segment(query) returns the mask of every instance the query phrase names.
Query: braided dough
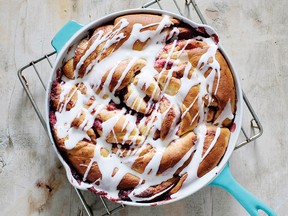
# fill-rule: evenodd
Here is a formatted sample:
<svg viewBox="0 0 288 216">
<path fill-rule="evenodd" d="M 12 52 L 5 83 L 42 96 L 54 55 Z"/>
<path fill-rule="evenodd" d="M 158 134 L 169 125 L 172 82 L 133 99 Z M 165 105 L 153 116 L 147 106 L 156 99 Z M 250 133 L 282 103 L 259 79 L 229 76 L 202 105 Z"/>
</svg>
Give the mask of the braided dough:
<svg viewBox="0 0 288 216">
<path fill-rule="evenodd" d="M 229 127 L 233 124 L 236 106 L 236 96 L 233 76 L 213 37 L 197 30 L 171 17 L 147 14 L 133 14 L 119 17 L 112 23 L 96 28 L 93 33 L 79 43 L 71 59 L 67 59 L 61 70 L 62 76 L 52 83 L 50 98 L 50 122 L 56 144 L 61 153 L 73 171 L 73 176 L 79 183 L 79 187 L 83 186 L 111 199 L 138 202 L 145 202 L 168 199 L 174 196 L 187 185 L 200 178 L 217 166 L 224 154 L 228 144 L 230 135 Z"/>
</svg>

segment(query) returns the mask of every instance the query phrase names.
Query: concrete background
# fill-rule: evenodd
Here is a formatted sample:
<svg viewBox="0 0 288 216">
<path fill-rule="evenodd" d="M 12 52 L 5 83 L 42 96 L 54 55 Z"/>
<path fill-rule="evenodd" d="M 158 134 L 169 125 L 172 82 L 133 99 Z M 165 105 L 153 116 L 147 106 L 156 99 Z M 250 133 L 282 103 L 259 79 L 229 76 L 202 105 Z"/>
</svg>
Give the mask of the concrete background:
<svg viewBox="0 0 288 216">
<path fill-rule="evenodd" d="M 53 149 L 17 77 L 17 70 L 27 63 L 53 50 L 49 43 L 58 30 L 69 20 L 74 19 L 81 23 L 86 24 L 93 20 L 115 11 L 130 8 L 140 7 L 145 1 L 128 0 L 124 1 L 117 0 L 111 1 L 104 0 L 92 1 L 62 0 L 64 1 L 48 0 L 39 1 L 33 0 L 0 0 L 0 122 L 0 215 L 82 215 L 83 209 L 74 190 L 68 183 L 63 169 L 55 154 Z M 284 0 L 209 0 L 199 2 L 199 6 L 209 24 L 218 31 L 224 47 L 230 56 L 241 80 L 242 87 L 261 121 L 264 128 L 264 134 L 254 142 L 234 152 L 230 161 L 232 173 L 237 180 L 246 188 L 270 206 L 280 215 L 288 215 L 288 188 L 287 184 L 288 170 L 287 154 L 288 150 L 287 116 L 288 104 L 287 94 L 288 90 L 288 40 L 288 14 L 286 10 L 288 2 Z M 248 215 L 240 204 L 224 191 L 220 189 L 208 186 L 189 197 L 173 204 L 151 208 L 127 207 L 114 215 L 194 215 L 205 216 L 212 215 L 217 216 Z M 31 83 L 30 87 L 39 106 L 43 110 L 44 91 L 36 76 L 29 72 L 25 72 Z M 95 215 L 100 215 L 104 212 L 99 199 L 88 192 L 83 193 L 93 208 Z M 190 15 L 198 21 L 192 8 L 184 7 L 185 0 L 177 2 L 185 15 Z M 244 126 L 250 134 L 254 132 L 249 127 L 250 116 L 246 109 L 244 117 Z M 48 78 L 50 71 L 49 67 L 42 65 L 37 68 L 43 73 L 44 83 Z M 165 9 L 175 11 L 172 0 L 162 0 Z M 112 207 L 116 205 L 109 202 Z"/>
</svg>

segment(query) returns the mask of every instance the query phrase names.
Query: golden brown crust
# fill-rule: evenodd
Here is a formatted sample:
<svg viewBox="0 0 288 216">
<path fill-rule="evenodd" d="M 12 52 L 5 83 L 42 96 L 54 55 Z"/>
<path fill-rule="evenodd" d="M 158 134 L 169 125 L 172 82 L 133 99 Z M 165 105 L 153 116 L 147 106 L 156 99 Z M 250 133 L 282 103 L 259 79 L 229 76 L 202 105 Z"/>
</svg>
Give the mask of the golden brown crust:
<svg viewBox="0 0 288 216">
<path fill-rule="evenodd" d="M 148 145 L 141 153 L 137 159 L 136 159 L 131 168 L 139 173 L 143 173 L 146 167 L 151 160 L 155 154 L 155 150 L 152 146 Z"/>
<path fill-rule="evenodd" d="M 150 85 L 144 82 L 141 88 L 142 91 L 149 97 L 154 101 L 156 102 L 160 100 L 161 92 L 160 88 L 159 88 L 158 84 L 155 80 L 151 80 L 151 81 Z M 137 86 L 141 81 L 136 75 L 133 82 L 134 86 Z"/>
<path fill-rule="evenodd" d="M 166 189 L 176 184 L 179 179 L 178 177 L 173 177 L 175 178 L 168 179 L 168 180 L 161 183 L 155 186 L 151 186 L 144 191 L 139 194 L 135 195 L 137 197 L 151 197 L 155 195 L 160 193 Z"/>
<path fill-rule="evenodd" d="M 129 39 L 134 24 L 139 23 L 144 26 L 149 26 L 145 28 L 141 31 L 154 30 L 158 27 L 158 23 L 160 23 L 163 18 L 162 16 L 149 14 L 130 14 L 132 15 L 127 15 L 121 16 L 115 19 L 114 23 L 114 27 L 117 23 L 119 23 L 121 19 L 126 19 L 129 23 L 126 28 L 125 28 L 120 32 L 124 32 L 125 38 L 120 41 L 117 45 L 115 49 L 116 49 L 122 45 L 125 41 Z M 133 49 L 136 50 L 142 50 L 145 46 L 149 40 L 149 39 L 143 42 L 142 42 L 138 40 L 133 44 Z M 179 20 L 175 19 L 170 19 L 171 21 L 174 25 L 178 25 L 180 23 Z M 157 25 L 150 25 L 151 23 L 155 23 Z"/>
<path fill-rule="evenodd" d="M 197 85 L 191 87 L 186 97 L 185 98 L 181 107 L 181 111 L 182 115 L 184 114 L 180 123 L 180 125 L 178 133 L 180 136 L 184 134 L 189 131 L 191 131 L 196 127 L 198 123 L 199 115 L 198 110 L 199 112 L 198 104 L 196 100 L 198 96 L 199 90 L 199 85 Z"/>
<path fill-rule="evenodd" d="M 126 173 L 120 182 L 117 187 L 118 190 L 126 190 L 134 188 L 139 184 L 140 180 L 137 176 L 133 175 L 134 174 L 127 173 L 127 175 Z"/>
<path fill-rule="evenodd" d="M 86 39 L 81 40 L 81 41 L 78 45 L 75 50 L 75 53 L 73 59 L 73 64 L 75 70 L 76 66 L 80 60 L 81 58 L 85 53 L 85 52 L 87 49 L 89 43 L 88 39 L 84 38 Z"/>
<path fill-rule="evenodd" d="M 72 57 L 71 59 L 67 61 L 63 68 L 63 72 L 66 77 L 70 79 L 74 79 L 74 71 L 75 67 L 74 66 L 74 61 Z"/>
<path fill-rule="evenodd" d="M 131 60 L 132 59 L 126 59 L 128 60 L 121 61 L 113 71 L 113 74 L 108 88 L 110 92 L 117 91 L 121 90 L 129 84 L 130 84 L 135 75 L 136 72 L 139 71 L 145 66 L 146 62 L 146 61 L 142 59 L 138 59 L 130 68 L 123 78 L 122 77 L 123 72 L 124 72 Z M 111 69 L 104 74 L 104 75 L 101 80 L 101 84 L 99 88 L 97 89 L 96 93 L 99 93 L 103 88 L 103 86 L 108 76 L 111 72 Z M 121 83 L 115 90 L 115 87 L 117 85 L 121 78 L 122 78 Z"/>
<path fill-rule="evenodd" d="M 179 89 L 181 85 L 181 81 L 173 76 L 168 80 L 168 71 L 165 71 L 160 74 L 162 75 L 159 75 L 159 74 L 155 76 L 156 80 L 157 80 L 160 87 L 163 92 L 163 93 L 167 93 L 169 95 L 173 96 L 177 94 Z"/>
<path fill-rule="evenodd" d="M 114 51 L 115 45 L 110 46 L 104 51 L 106 52 L 101 52 L 103 48 L 106 43 L 106 41 L 103 41 L 85 60 L 81 66 L 79 70 L 78 75 L 79 77 L 83 77 L 86 72 L 87 67 L 91 64 L 91 62 L 97 58 L 98 58 L 100 62 L 103 58 L 104 58 L 108 56 Z M 96 29 L 93 34 L 89 41 L 87 43 L 86 51 L 91 47 L 94 42 L 99 36 L 99 34 L 108 35 L 112 31 L 113 27 L 112 25 L 106 25 Z M 77 59 L 79 59 L 83 56 L 85 52 L 81 51 L 80 51 L 78 57 L 77 55 Z M 86 46 L 86 43 L 85 45 L 82 46 Z M 102 54 L 101 55 L 101 56 L 98 55 Z"/>
<path fill-rule="evenodd" d="M 149 109 L 147 109 L 148 105 L 146 101 L 145 101 L 143 97 L 141 97 L 138 93 L 135 98 L 133 96 L 135 93 L 135 88 L 134 84 L 127 86 L 127 94 L 124 95 L 124 101 L 128 107 L 135 111 L 138 111 L 140 113 L 147 114 L 149 111 Z M 130 101 L 129 98 L 132 97 L 132 100 Z M 128 102 L 129 100 L 130 102 Z"/>
<path fill-rule="evenodd" d="M 128 121 L 127 120 L 125 116 L 119 116 L 118 120 L 116 120 L 116 124 L 113 126 L 113 130 L 110 131 L 106 138 L 107 143 L 129 144 L 127 145 L 132 144 L 132 140 L 135 140 L 135 143 L 138 144 L 142 143 L 144 141 L 144 137 L 143 136 L 139 134 L 139 131 L 136 126 L 131 124 L 134 124 Z M 116 115 L 117 115 L 121 114 L 117 110 L 111 111 L 104 109 L 97 115 L 97 119 L 98 119 L 102 122 L 104 122 L 110 119 Z M 97 128 L 97 131 L 100 135 L 101 136 L 103 132 L 102 128 L 98 127 L 100 128 Z M 127 134 L 128 130 L 128 128 L 130 128 L 133 127 L 133 130 L 129 131 L 131 133 Z"/>
<path fill-rule="evenodd" d="M 170 143 L 165 150 L 161 160 L 159 168 L 157 174 L 158 175 L 162 173 L 168 169 L 172 167 L 184 157 L 184 156 L 194 145 L 197 139 L 197 136 L 192 132 L 186 134 L 180 138 Z"/>
<path fill-rule="evenodd" d="M 216 58 L 219 63 L 221 66 L 220 77 L 221 77 L 219 82 L 217 91 L 215 97 L 217 101 L 217 108 L 218 108 L 216 113 L 214 119 L 217 119 L 224 109 L 229 100 L 231 104 L 231 113 L 235 113 L 236 103 L 236 91 L 235 89 L 233 76 L 230 70 L 228 65 L 220 51 L 216 51 Z M 221 124 L 226 127 L 227 127 L 231 126 L 232 120 L 227 119 Z M 213 92 L 215 92 L 218 80 L 217 76 L 214 81 L 213 88 Z"/>
<path fill-rule="evenodd" d="M 201 177 L 217 166 L 224 154 L 226 150 L 229 141 L 230 133 L 229 129 L 225 128 L 221 128 L 220 130 L 220 134 L 214 146 L 209 153 L 201 163 L 200 163 L 197 174 L 200 178 Z M 207 126 L 207 131 L 204 143 L 203 154 L 202 152 L 202 157 L 205 155 L 206 151 L 209 147 L 213 140 L 214 140 L 217 128 L 213 126 L 209 126 L 208 128 Z"/>
<path fill-rule="evenodd" d="M 177 106 L 173 105 L 172 105 L 164 96 L 160 102 L 160 113 L 162 113 L 164 115 L 163 120 L 161 125 L 160 136 L 161 139 L 164 140 L 168 134 L 171 129 L 171 128 L 175 127 L 180 118 L 179 113 Z"/>
<path fill-rule="evenodd" d="M 84 176 L 85 173 L 90 163 L 92 158 L 94 157 L 94 153 L 95 145 L 92 144 L 88 142 L 82 141 L 81 141 L 71 150 L 66 150 L 66 154 L 69 159 L 69 160 L 78 173 Z M 87 180 L 93 182 L 101 178 L 102 175 L 100 171 L 96 162 L 93 162 L 93 163 L 89 172 L 87 176 Z"/>
<path fill-rule="evenodd" d="M 168 194 L 171 195 L 176 193 L 181 189 L 182 185 L 188 176 L 188 174 L 186 173 L 182 176 L 181 177 L 175 186 L 170 190 Z"/>
</svg>

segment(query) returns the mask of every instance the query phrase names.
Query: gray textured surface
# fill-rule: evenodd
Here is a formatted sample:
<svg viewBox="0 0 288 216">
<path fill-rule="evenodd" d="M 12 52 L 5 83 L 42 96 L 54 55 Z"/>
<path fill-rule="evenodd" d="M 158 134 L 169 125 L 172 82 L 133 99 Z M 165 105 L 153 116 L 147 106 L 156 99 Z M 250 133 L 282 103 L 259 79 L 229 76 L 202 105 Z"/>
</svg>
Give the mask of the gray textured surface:
<svg viewBox="0 0 288 216">
<path fill-rule="evenodd" d="M 62 1 L 44 0 L 40 2 L 35 0 L 27 1 L 14 0 L 8 1 L 0 0 L 0 108 L 1 123 L 0 128 L 0 177 L 1 181 L 0 192 L 1 196 L 0 203 L 1 215 L 79 215 L 81 211 L 81 205 L 73 188 L 67 183 L 64 171 L 58 160 L 34 111 L 26 96 L 16 75 L 16 71 L 26 63 L 52 50 L 50 42 L 57 30 L 69 20 L 73 19 L 85 24 L 106 14 L 123 9 L 139 7 L 146 0 L 114 1 L 101 0 L 97 1 Z M 288 188 L 287 184 L 288 170 L 288 164 L 286 155 L 288 151 L 287 117 L 288 101 L 287 97 L 288 87 L 288 47 L 287 43 L 288 27 L 287 1 L 265 0 L 229 0 L 222 1 L 209 0 L 204 3 L 199 1 L 199 6 L 207 19 L 208 23 L 218 31 L 225 49 L 229 53 L 241 80 L 242 86 L 264 126 L 264 135 L 255 142 L 236 151 L 231 158 L 231 170 L 236 179 L 250 191 L 267 203 L 281 215 L 287 215 L 288 203 Z M 206 187 L 195 194 L 179 202 L 169 205 L 150 208 L 127 207 L 115 215 L 212 215 L 216 216 L 247 215 L 242 207 L 224 191 L 218 188 Z M 99 199 L 94 197 L 89 193 L 85 193 L 97 214 L 102 211 Z M 43 102 L 43 92 L 40 84 L 35 82 L 32 89 L 38 101 Z M 49 68 L 42 67 L 43 71 L 49 73 Z M 178 1 L 182 9 L 184 1 Z M 189 13 L 189 9 L 184 9 L 185 13 Z M 165 9 L 172 9 L 169 5 Z M 32 81 L 37 79 L 32 77 Z"/>
</svg>

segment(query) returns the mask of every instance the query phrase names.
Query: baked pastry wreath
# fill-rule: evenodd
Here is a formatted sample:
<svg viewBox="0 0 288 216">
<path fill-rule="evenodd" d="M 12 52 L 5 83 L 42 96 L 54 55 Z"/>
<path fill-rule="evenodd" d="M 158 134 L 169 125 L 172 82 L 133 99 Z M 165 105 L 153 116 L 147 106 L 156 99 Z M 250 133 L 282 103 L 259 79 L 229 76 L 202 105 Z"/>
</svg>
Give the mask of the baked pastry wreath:
<svg viewBox="0 0 288 216">
<path fill-rule="evenodd" d="M 75 179 L 82 185 L 101 195 L 117 201 L 148 202 L 173 198 L 178 192 L 217 166 L 224 154 L 229 141 L 230 132 L 229 128 L 233 123 L 236 101 L 236 96 L 233 76 L 223 56 L 217 47 L 218 40 L 215 35 L 209 36 L 202 28 L 195 29 L 171 17 L 148 14 L 131 14 L 116 18 L 114 22 L 97 28 L 79 43 L 72 58 L 65 62 L 57 79 L 53 82 L 50 97 L 50 123 L 56 144 L 63 157 L 71 167 Z"/>
</svg>

